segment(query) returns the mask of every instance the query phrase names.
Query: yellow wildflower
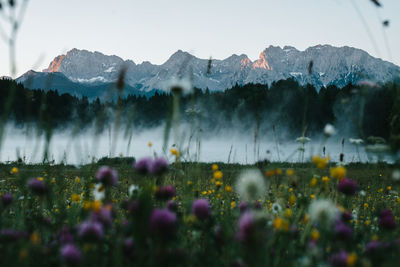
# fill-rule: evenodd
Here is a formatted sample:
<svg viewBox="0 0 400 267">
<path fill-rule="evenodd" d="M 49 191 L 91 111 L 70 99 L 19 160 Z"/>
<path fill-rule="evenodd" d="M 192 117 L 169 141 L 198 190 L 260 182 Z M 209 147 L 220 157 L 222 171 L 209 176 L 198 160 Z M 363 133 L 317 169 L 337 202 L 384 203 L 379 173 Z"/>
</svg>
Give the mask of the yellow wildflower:
<svg viewBox="0 0 400 267">
<path fill-rule="evenodd" d="M 315 199 L 315 195 L 313 194 L 311 194 L 310 197 L 311 199 Z"/>
<path fill-rule="evenodd" d="M 293 176 L 294 174 L 294 170 L 290 168 L 291 169 L 287 169 L 286 172 L 286 174 L 289 176 Z"/>
<path fill-rule="evenodd" d="M 282 174 L 282 170 L 279 168 L 278 167 L 275 171 L 276 176 L 277 175 L 281 175 Z"/>
<path fill-rule="evenodd" d="M 282 228 L 283 224 L 283 220 L 279 217 L 278 217 L 274 219 L 273 224 L 273 225 L 276 230 L 280 230 Z"/>
<path fill-rule="evenodd" d="M 170 150 L 171 154 L 177 157 L 179 156 L 179 151 L 176 149 L 175 148 L 171 148 Z"/>
<path fill-rule="evenodd" d="M 292 210 L 290 209 L 286 209 L 285 214 L 286 217 L 289 218 L 292 216 Z"/>
<path fill-rule="evenodd" d="M 187 184 L 188 186 L 192 186 L 192 182 L 190 181 L 188 181 Z"/>
<path fill-rule="evenodd" d="M 234 201 L 231 202 L 231 207 L 232 209 L 236 207 L 236 202 Z"/>
<path fill-rule="evenodd" d="M 85 201 L 83 204 L 83 209 L 87 211 L 88 210 L 90 210 L 92 206 L 92 202 L 90 201 Z"/>
<path fill-rule="evenodd" d="M 289 203 L 290 205 L 294 205 L 296 201 L 296 197 L 293 193 L 289 198 Z"/>
<path fill-rule="evenodd" d="M 346 174 L 347 171 L 346 170 L 343 166 L 337 166 L 339 167 L 334 167 L 330 169 L 330 173 L 332 178 L 335 178 L 340 180 L 344 178 Z"/>
<path fill-rule="evenodd" d="M 12 173 L 10 174 L 17 174 L 19 171 L 17 167 L 13 167 L 10 172 Z"/>
<path fill-rule="evenodd" d="M 77 175 L 74 180 L 75 180 L 75 183 L 80 183 L 80 179 Z"/>
<path fill-rule="evenodd" d="M 275 175 L 275 170 L 268 170 L 270 171 L 266 171 L 265 174 L 267 177 L 271 177 L 271 176 Z"/>
<path fill-rule="evenodd" d="M 347 261 L 346 259 L 347 265 L 349 267 L 353 267 L 355 264 L 357 260 L 357 254 L 353 252 L 354 253 L 350 253 L 347 257 Z"/>
<path fill-rule="evenodd" d="M 42 177 L 38 177 L 37 180 L 42 181 L 45 179 Z"/>
<path fill-rule="evenodd" d="M 315 241 L 316 241 L 320 238 L 320 234 L 318 230 L 314 228 L 313 228 L 311 232 L 311 239 Z"/>
<path fill-rule="evenodd" d="M 31 234 L 30 237 L 31 242 L 37 245 L 38 244 L 40 243 L 40 236 L 35 232 Z"/>
<path fill-rule="evenodd" d="M 218 181 L 214 184 L 218 187 L 220 187 L 224 184 L 222 182 Z"/>
<path fill-rule="evenodd" d="M 74 202 L 79 203 L 80 201 L 80 195 L 78 194 L 72 194 L 71 198 L 72 202 Z"/>
<path fill-rule="evenodd" d="M 212 169 L 213 171 L 217 171 L 218 169 L 218 165 L 216 164 L 212 164 Z"/>
<path fill-rule="evenodd" d="M 228 192 L 232 192 L 233 190 L 231 186 L 227 185 L 226 187 L 225 185 L 225 191 Z"/>
<path fill-rule="evenodd" d="M 317 178 L 313 177 L 311 180 L 310 185 L 311 187 L 315 187 L 317 184 Z"/>
<path fill-rule="evenodd" d="M 148 147 L 152 147 L 152 142 L 148 142 Z"/>
<path fill-rule="evenodd" d="M 220 171 L 215 171 L 213 177 L 216 179 L 221 179 L 223 177 L 223 173 Z"/>
<path fill-rule="evenodd" d="M 101 210 L 102 204 L 103 203 L 99 200 L 97 200 L 93 202 L 91 208 L 92 206 L 93 211 L 97 212 Z"/>
</svg>

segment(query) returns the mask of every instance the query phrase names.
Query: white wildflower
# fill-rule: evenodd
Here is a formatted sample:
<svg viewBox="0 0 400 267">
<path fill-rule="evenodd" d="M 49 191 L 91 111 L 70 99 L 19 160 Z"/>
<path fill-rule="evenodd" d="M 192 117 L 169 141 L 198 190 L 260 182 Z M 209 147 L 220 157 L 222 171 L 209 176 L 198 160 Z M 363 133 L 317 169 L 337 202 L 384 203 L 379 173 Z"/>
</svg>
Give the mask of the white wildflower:
<svg viewBox="0 0 400 267">
<path fill-rule="evenodd" d="M 365 142 L 361 139 L 351 138 L 350 137 L 349 142 L 356 145 L 359 145 Z"/>
<path fill-rule="evenodd" d="M 324 134 L 329 137 L 330 136 L 334 135 L 336 134 L 336 130 L 334 126 L 330 124 L 326 124 L 324 128 Z"/>
<path fill-rule="evenodd" d="M 136 194 L 139 190 L 139 187 L 136 185 L 132 184 L 128 189 L 129 197 L 131 197 Z"/>
<path fill-rule="evenodd" d="M 181 78 L 181 79 L 174 77 L 167 82 L 166 82 L 165 86 L 164 86 L 167 91 L 177 91 L 183 94 L 184 95 L 190 94 L 193 92 L 193 88 L 192 84 L 190 80 L 186 78 Z"/>
<path fill-rule="evenodd" d="M 325 199 L 321 199 L 317 200 L 313 200 L 309 207 L 309 212 L 311 221 L 316 222 L 322 227 L 330 227 L 339 214 L 339 210 L 336 206 L 331 200 Z"/>
<path fill-rule="evenodd" d="M 397 169 L 393 171 L 392 175 L 392 179 L 395 181 L 399 181 L 400 179 L 400 170 Z"/>
<path fill-rule="evenodd" d="M 103 186 L 100 184 L 96 184 L 92 192 L 93 195 L 95 200 L 103 200 L 105 197 L 105 190 L 104 186 Z"/>
<path fill-rule="evenodd" d="M 366 192 L 364 190 L 361 190 L 360 192 L 359 190 L 359 194 L 363 197 L 367 196 L 366 195 Z"/>
<path fill-rule="evenodd" d="M 264 199 L 266 191 L 266 185 L 263 177 L 261 173 L 258 169 L 250 169 L 242 171 L 242 172 L 236 182 L 235 187 L 236 191 L 239 195 L 242 201 L 254 202 L 260 199 Z"/>
<path fill-rule="evenodd" d="M 273 203 L 271 207 L 273 213 L 276 214 L 280 213 L 282 210 L 282 208 L 280 204 L 278 203 Z"/>
</svg>

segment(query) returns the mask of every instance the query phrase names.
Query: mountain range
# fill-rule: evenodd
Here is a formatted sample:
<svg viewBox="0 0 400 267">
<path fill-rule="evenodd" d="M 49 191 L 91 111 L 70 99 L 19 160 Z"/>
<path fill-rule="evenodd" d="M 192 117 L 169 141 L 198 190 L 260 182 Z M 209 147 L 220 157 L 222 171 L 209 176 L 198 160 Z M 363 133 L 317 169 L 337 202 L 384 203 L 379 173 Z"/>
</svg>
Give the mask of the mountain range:
<svg viewBox="0 0 400 267">
<path fill-rule="evenodd" d="M 178 49 L 166 62 L 160 65 L 151 64 L 148 60 L 138 65 L 131 60 L 126 60 L 114 55 L 105 55 L 99 52 L 91 52 L 86 50 L 72 49 L 65 54 L 56 57 L 43 72 L 29 71 L 19 77 L 17 81 L 32 89 L 55 89 L 62 93 L 66 92 L 76 95 L 85 95 L 90 98 L 103 97 L 107 91 L 116 81 L 122 67 L 126 69 L 124 94 L 151 95 L 157 90 L 167 91 L 170 80 L 174 78 L 191 79 L 195 87 L 212 91 L 220 91 L 230 88 L 236 84 L 243 85 L 249 83 L 269 84 L 282 79 L 293 78 L 301 84 L 312 84 L 318 89 L 323 86 L 334 85 L 342 87 L 351 82 L 355 84 L 362 80 L 377 82 L 393 81 L 399 77 L 400 67 L 389 62 L 373 57 L 363 50 L 346 46 L 342 47 L 336 47 L 329 45 L 317 45 L 301 51 L 291 46 L 278 47 L 271 46 L 262 51 L 258 59 L 253 61 L 243 54 L 239 55 L 235 54 L 223 60 L 215 60 L 201 59 Z"/>
</svg>

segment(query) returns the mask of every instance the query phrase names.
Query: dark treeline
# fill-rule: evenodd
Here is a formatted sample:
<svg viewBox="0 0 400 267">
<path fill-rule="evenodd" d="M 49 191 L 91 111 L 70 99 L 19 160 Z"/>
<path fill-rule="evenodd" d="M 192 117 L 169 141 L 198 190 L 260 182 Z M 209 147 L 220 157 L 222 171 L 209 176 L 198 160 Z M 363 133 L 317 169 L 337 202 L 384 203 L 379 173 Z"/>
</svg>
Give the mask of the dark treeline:
<svg viewBox="0 0 400 267">
<path fill-rule="evenodd" d="M 193 94 L 182 97 L 180 107 L 183 121 L 189 122 L 194 116 L 200 121 L 202 130 L 212 130 L 233 127 L 239 130 L 254 130 L 257 126 L 261 132 L 270 130 L 272 126 L 284 128 L 289 136 L 299 136 L 305 131 L 309 134 L 320 132 L 327 123 L 337 124 L 340 119 L 353 123 L 359 137 L 380 136 L 386 139 L 390 136 L 391 121 L 396 115 L 394 111 L 396 95 L 396 85 L 389 83 L 377 88 L 368 88 L 356 86 L 350 84 L 343 88 L 333 86 L 323 87 L 318 91 L 312 85 L 300 86 L 293 78 L 276 82 L 270 85 L 252 84 L 241 86 L 237 85 L 230 89 L 223 92 L 212 92 L 195 89 Z M 30 122 L 47 127 L 54 128 L 76 125 L 79 130 L 96 125 L 102 127 L 113 122 L 119 110 L 122 115 L 122 122 L 141 127 L 157 126 L 169 119 L 171 114 L 172 94 L 157 93 L 149 98 L 142 96 L 131 96 L 113 101 L 102 101 L 98 99 L 90 102 L 87 97 L 78 97 L 67 94 L 60 94 L 56 91 L 31 90 L 10 80 L 0 80 L 0 111 L 3 118 L 7 117 L 18 125 Z M 14 88 L 14 96 L 10 95 Z"/>
</svg>

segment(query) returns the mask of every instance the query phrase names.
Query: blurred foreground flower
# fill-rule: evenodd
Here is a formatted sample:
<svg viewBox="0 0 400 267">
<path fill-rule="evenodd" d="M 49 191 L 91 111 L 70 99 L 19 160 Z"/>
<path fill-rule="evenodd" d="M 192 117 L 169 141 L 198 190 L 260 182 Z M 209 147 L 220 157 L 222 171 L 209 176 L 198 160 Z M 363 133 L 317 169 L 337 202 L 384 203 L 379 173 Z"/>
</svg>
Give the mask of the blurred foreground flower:
<svg viewBox="0 0 400 267">
<path fill-rule="evenodd" d="M 333 125 L 330 124 L 326 124 L 324 128 L 324 134 L 328 137 L 329 137 L 336 134 L 336 130 Z"/>
<path fill-rule="evenodd" d="M 165 158 L 161 157 L 157 158 L 154 161 L 151 157 L 146 157 L 141 159 L 134 163 L 134 167 L 138 173 L 145 175 L 149 174 L 154 175 L 160 175 L 167 171 L 169 167 L 169 163 L 168 162 Z"/>
<path fill-rule="evenodd" d="M 356 182 L 352 180 L 347 178 L 343 178 L 338 184 L 337 187 L 338 191 L 346 195 L 350 196 L 355 194 L 357 190 L 357 184 Z"/>
<path fill-rule="evenodd" d="M 103 185 L 108 186 L 115 186 L 117 182 L 117 171 L 107 166 L 102 166 L 98 171 L 96 177 L 97 181 L 102 183 Z"/>
<path fill-rule="evenodd" d="M 76 264 L 80 262 L 81 260 L 81 253 L 77 247 L 75 245 L 71 244 L 66 244 L 68 245 L 64 245 L 61 249 L 61 255 L 63 260 L 67 263 L 73 265 L 71 264 Z"/>
<path fill-rule="evenodd" d="M 150 222 L 150 228 L 153 233 L 157 237 L 163 240 L 168 240 L 174 237 L 176 233 L 177 229 L 177 219 L 176 214 L 168 210 L 159 209 L 155 209 L 152 213 L 151 215 Z"/>
<path fill-rule="evenodd" d="M 236 182 L 235 186 L 235 190 L 240 196 L 241 200 L 253 203 L 259 199 L 264 199 L 266 190 L 266 185 L 262 173 L 257 169 L 247 169 L 249 170 L 242 171 L 239 177 Z"/>
<path fill-rule="evenodd" d="M 336 206 L 331 200 L 325 199 L 318 199 L 320 200 L 315 200 L 310 203 L 309 209 L 310 219 L 314 222 L 318 223 L 321 227 L 325 227 L 327 228 L 331 226 L 338 217 L 339 215 L 339 210 Z"/>
<path fill-rule="evenodd" d="M 387 230 L 391 230 L 395 229 L 396 225 L 395 219 L 391 210 L 385 209 L 386 210 L 382 210 L 379 215 L 379 226 Z"/>
<path fill-rule="evenodd" d="M 78 233 L 80 237 L 89 241 L 95 241 L 100 240 L 103 236 L 103 228 L 102 224 L 96 221 L 90 220 L 82 223 L 79 227 L 79 229 Z"/>
<path fill-rule="evenodd" d="M 210 206 L 208 200 L 204 199 L 197 199 L 193 202 L 192 207 L 192 212 L 196 217 L 197 219 L 201 220 L 205 220 L 211 217 L 211 211 Z"/>
<path fill-rule="evenodd" d="M 47 192 L 47 188 L 45 183 L 43 182 L 45 181 L 40 180 L 37 178 L 30 178 L 28 182 L 28 186 L 32 191 L 33 192 L 39 195 L 42 195 L 46 193 Z"/>
</svg>

